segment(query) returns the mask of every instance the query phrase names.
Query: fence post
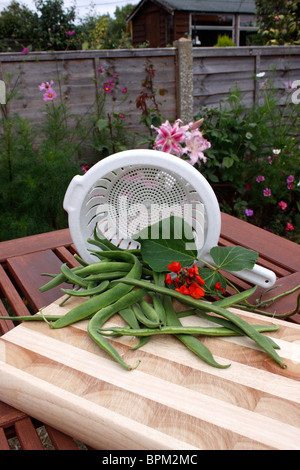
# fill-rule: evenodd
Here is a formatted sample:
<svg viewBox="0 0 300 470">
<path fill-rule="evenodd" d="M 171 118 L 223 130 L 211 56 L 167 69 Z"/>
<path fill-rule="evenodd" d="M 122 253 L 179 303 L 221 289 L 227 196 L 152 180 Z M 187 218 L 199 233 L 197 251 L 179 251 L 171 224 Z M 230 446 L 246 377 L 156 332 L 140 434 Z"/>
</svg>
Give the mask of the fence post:
<svg viewBox="0 0 300 470">
<path fill-rule="evenodd" d="M 191 39 L 181 38 L 174 42 L 174 45 L 177 49 L 177 112 L 178 116 L 185 124 L 193 120 L 193 48 Z"/>
</svg>

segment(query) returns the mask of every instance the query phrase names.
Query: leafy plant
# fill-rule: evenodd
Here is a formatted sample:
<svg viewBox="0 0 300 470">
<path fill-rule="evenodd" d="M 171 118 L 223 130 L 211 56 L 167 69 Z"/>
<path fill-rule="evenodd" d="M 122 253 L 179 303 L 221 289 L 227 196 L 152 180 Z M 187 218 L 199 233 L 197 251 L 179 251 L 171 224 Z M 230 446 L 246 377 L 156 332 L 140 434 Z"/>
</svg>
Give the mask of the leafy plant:
<svg viewBox="0 0 300 470">
<path fill-rule="evenodd" d="M 263 43 L 267 45 L 275 45 L 300 44 L 300 3 L 296 0 L 256 0 L 256 8 L 259 27 L 259 35 Z"/>
<path fill-rule="evenodd" d="M 88 117 L 88 122 L 91 127 L 91 132 L 87 144 L 94 152 L 93 162 L 97 161 L 113 153 L 127 149 L 134 146 L 134 141 L 135 135 L 130 135 L 126 129 L 126 121 L 127 115 L 122 112 L 122 105 L 128 96 L 127 90 L 127 86 L 120 86 L 118 74 L 111 70 L 107 71 L 101 66 L 98 70 L 99 84 L 99 88 L 93 112 Z"/>
<path fill-rule="evenodd" d="M 150 60 L 147 60 L 145 67 L 146 76 L 142 83 L 142 90 L 139 94 L 136 100 L 136 106 L 141 112 L 141 122 L 148 128 L 150 137 L 146 137 L 149 147 L 152 147 L 154 141 L 153 134 L 152 126 L 160 126 L 163 120 L 161 109 L 160 110 L 161 105 L 158 101 L 156 96 L 164 96 L 167 92 L 167 90 L 162 88 L 160 89 L 156 88 L 154 81 L 156 71 L 155 70 Z"/>
<path fill-rule="evenodd" d="M 292 83 L 285 82 L 283 91 L 274 86 L 271 74 L 260 73 L 257 78 L 260 91 L 259 102 L 250 108 L 243 104 L 241 92 L 236 88 L 231 91 L 229 96 L 216 109 L 203 108 L 195 119 L 203 118 L 205 133 L 212 146 L 206 151 L 207 161 L 199 170 L 215 188 L 222 210 L 286 237 L 296 241 L 300 219 L 299 210 L 300 174 L 299 169 L 300 144 L 298 132 L 299 120 L 299 106 L 291 101 Z M 223 184 L 227 185 L 224 192 Z"/>
<path fill-rule="evenodd" d="M 17 114 L 10 115 L 9 105 L 11 100 L 17 95 L 16 79 L 15 83 L 11 83 L 7 95 L 7 104 L 2 106 L 2 117 L 0 122 L 2 129 L 2 135 L 0 141 L 0 202 L 1 240 L 21 237 L 67 227 L 67 219 L 62 206 L 64 194 L 72 177 L 80 171 L 80 166 L 76 156 L 77 143 L 72 129 L 67 126 L 67 113 L 64 103 L 55 106 L 52 99 L 45 101 L 45 120 L 42 125 L 33 127 L 29 120 L 21 119 Z M 50 88 L 44 94 L 50 95 Z"/>
<path fill-rule="evenodd" d="M 234 42 L 232 40 L 229 36 L 225 34 L 226 35 L 218 35 L 217 44 L 216 42 L 215 47 L 231 47 L 235 46 Z"/>
</svg>

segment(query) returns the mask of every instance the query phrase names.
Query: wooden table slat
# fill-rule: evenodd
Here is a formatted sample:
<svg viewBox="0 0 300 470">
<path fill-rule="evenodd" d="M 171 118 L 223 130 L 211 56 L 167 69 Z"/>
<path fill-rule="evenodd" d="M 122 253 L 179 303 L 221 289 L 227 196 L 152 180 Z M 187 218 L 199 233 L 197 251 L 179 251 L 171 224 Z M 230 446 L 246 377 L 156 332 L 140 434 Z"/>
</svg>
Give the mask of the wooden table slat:
<svg viewBox="0 0 300 470">
<path fill-rule="evenodd" d="M 52 443 L 56 450 L 79 450 L 79 447 L 71 437 L 57 430 L 50 426 L 46 425 L 45 427 L 48 434 L 50 438 Z"/>
<path fill-rule="evenodd" d="M 22 420 L 15 422 L 15 428 L 17 436 L 23 450 L 44 450 L 43 445 L 37 434 L 36 430 L 32 423 L 30 419 L 26 417 Z"/>
<path fill-rule="evenodd" d="M 289 240 L 259 228 L 246 222 L 224 213 L 221 213 L 222 218 L 221 235 L 229 240 L 234 244 L 238 244 L 250 249 L 257 251 L 262 254 L 265 259 L 273 260 L 276 259 L 277 264 L 285 268 L 294 270 L 295 271 L 300 271 L 300 245 L 294 243 Z M 290 255 L 294 252 L 294 256 Z"/>
<path fill-rule="evenodd" d="M 8 441 L 5 434 L 4 430 L 0 428 L 0 450 L 10 450 L 10 445 L 9 447 Z"/>
<path fill-rule="evenodd" d="M 14 314 L 18 316 L 24 316 L 30 314 L 17 290 L 12 282 L 6 273 L 2 265 L 0 265 L 0 288 L 3 293 L 5 298 L 7 299 Z"/>
<path fill-rule="evenodd" d="M 3 242 L 0 242 L 0 262 L 4 261 L 8 258 L 15 256 L 19 256 L 28 253 L 36 252 L 45 250 L 50 249 L 54 249 L 60 246 L 68 246 L 73 244 L 69 229 L 63 229 L 55 231 L 44 233 L 16 239 Z"/>
<path fill-rule="evenodd" d="M 61 297 L 61 292 L 60 287 L 58 287 L 42 293 L 38 289 L 51 279 L 49 277 L 41 275 L 44 273 L 59 273 L 62 262 L 51 250 L 45 250 L 42 257 L 39 252 L 36 252 L 11 258 L 7 262 L 7 264 L 11 274 L 34 310 L 36 311 L 52 302 L 56 298 Z M 65 283 L 63 287 L 68 287 Z"/>
</svg>

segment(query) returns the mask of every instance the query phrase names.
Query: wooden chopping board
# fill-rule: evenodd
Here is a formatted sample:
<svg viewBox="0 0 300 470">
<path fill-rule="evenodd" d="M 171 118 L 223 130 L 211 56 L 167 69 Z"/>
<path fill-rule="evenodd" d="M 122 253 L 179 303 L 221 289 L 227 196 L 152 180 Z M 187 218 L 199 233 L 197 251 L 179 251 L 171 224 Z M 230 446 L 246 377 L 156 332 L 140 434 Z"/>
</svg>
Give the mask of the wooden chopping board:
<svg viewBox="0 0 300 470">
<path fill-rule="evenodd" d="M 223 364 L 232 364 L 228 369 L 216 369 L 204 363 L 175 338 L 168 336 L 152 337 L 144 347 L 135 351 L 129 351 L 137 342 L 136 338 L 124 336 L 112 342 L 127 362 L 133 365 L 140 359 L 141 363 L 136 370 L 127 371 L 117 364 L 90 339 L 86 332 L 87 322 L 83 321 L 72 326 L 58 330 L 51 329 L 46 323 L 41 322 L 21 324 L 0 338 L 0 394 L 1 400 L 97 449 L 116 450 L 181 450 L 300 449 L 300 325 L 231 309 L 249 322 L 256 324 L 277 323 L 281 330 L 270 334 L 281 348 L 279 353 L 285 360 L 288 368 L 282 369 L 249 339 L 244 337 L 218 338 L 208 338 L 202 339 L 213 353 L 217 361 Z M 44 309 L 44 314 L 63 314 L 81 300 L 73 298 L 60 308 L 58 300 Z M 196 317 L 186 317 L 181 320 L 184 325 L 209 325 L 206 321 Z M 121 318 L 116 314 L 106 325 L 123 325 Z"/>
</svg>

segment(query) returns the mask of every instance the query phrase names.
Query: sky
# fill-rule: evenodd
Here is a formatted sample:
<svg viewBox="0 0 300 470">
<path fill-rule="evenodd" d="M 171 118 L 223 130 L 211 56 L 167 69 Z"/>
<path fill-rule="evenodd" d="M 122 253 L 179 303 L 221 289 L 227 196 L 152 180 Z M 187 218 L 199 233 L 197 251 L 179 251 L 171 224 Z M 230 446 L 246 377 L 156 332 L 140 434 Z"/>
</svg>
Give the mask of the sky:
<svg viewBox="0 0 300 470">
<path fill-rule="evenodd" d="M 139 2 L 139 0 L 118 0 L 120 1 L 112 0 L 64 0 L 64 9 L 67 9 L 74 5 L 76 6 L 76 13 L 77 18 L 84 18 L 87 14 L 92 13 L 99 15 L 103 15 L 108 13 L 113 18 L 116 7 L 122 7 L 128 4 L 137 5 Z M 21 4 L 25 5 L 32 11 L 36 11 L 35 7 L 34 0 L 16 0 Z M 12 0 L 0 0 L 0 12 L 10 4 Z"/>
</svg>

